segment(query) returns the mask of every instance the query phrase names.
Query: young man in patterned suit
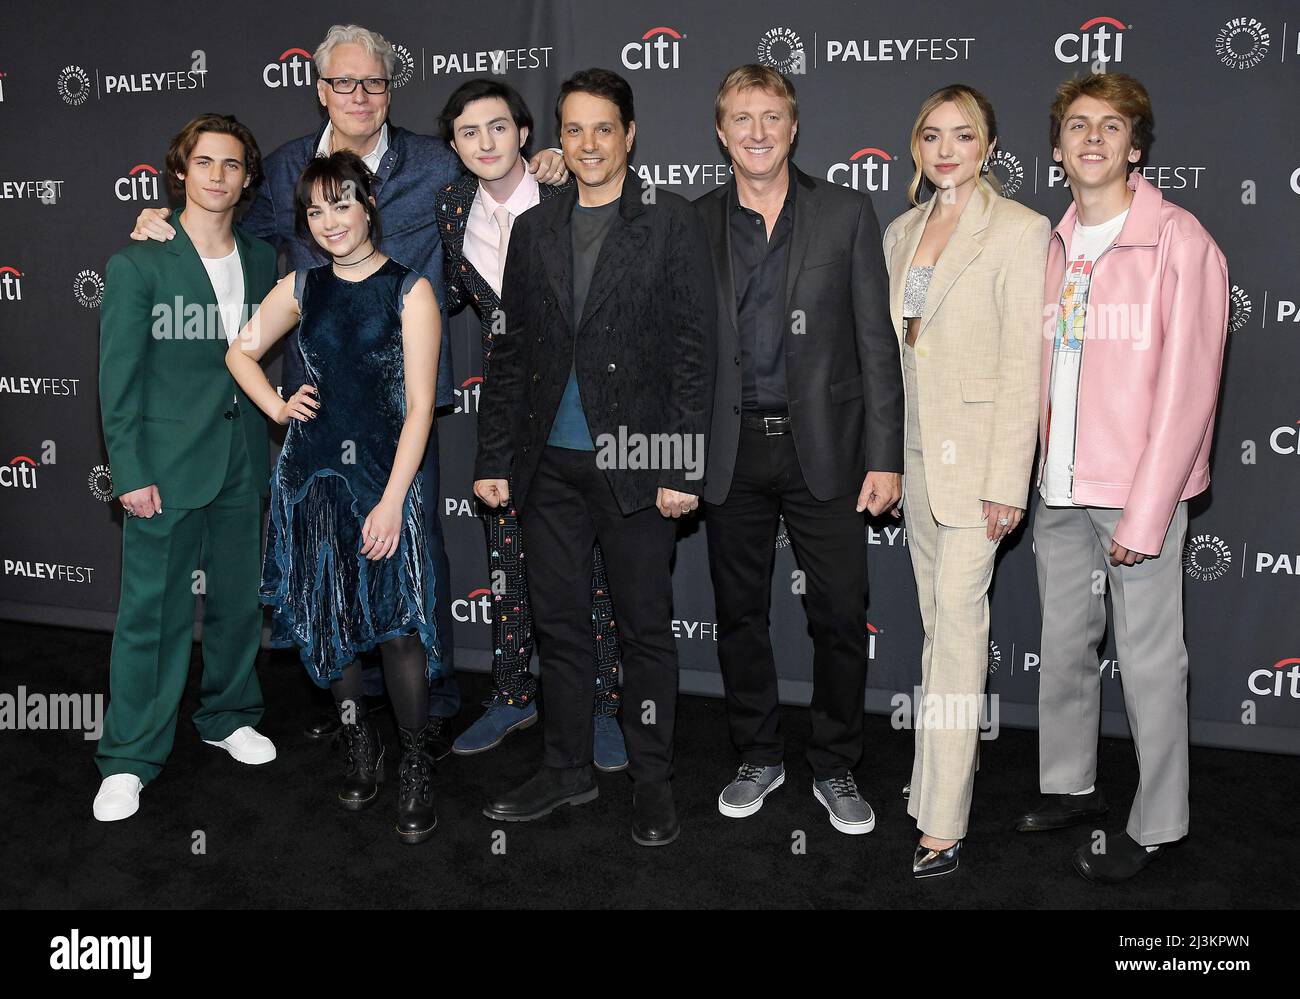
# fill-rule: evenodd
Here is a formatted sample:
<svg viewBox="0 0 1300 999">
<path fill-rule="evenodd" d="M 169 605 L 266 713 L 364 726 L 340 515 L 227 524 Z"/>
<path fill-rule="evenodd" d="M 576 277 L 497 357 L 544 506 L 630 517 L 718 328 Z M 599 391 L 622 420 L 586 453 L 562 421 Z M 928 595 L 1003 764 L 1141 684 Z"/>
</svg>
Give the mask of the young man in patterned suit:
<svg viewBox="0 0 1300 999">
<path fill-rule="evenodd" d="M 483 339 L 483 377 L 488 377 L 494 334 L 505 329 L 501 319 L 501 282 L 513 219 L 564 189 L 539 182 L 524 166 L 534 121 L 521 95 L 505 81 L 474 78 L 453 92 L 438 118 L 442 137 L 456 151 L 469 173 L 441 190 L 436 206 L 437 222 L 443 244 L 447 311 L 454 312 L 471 303 L 480 317 Z M 529 671 L 533 636 L 521 534 L 513 503 L 485 514 L 489 567 L 493 583 L 492 642 L 493 646 L 492 693 L 483 715 L 455 740 L 453 753 L 468 756 L 496 748 L 510 732 L 532 726 L 537 720 L 537 680 Z M 602 551 L 597 544 L 593 550 L 592 620 L 596 674 L 593 762 L 603 772 L 627 768 L 626 748 L 616 715 L 619 705 L 619 650 Z"/>
</svg>

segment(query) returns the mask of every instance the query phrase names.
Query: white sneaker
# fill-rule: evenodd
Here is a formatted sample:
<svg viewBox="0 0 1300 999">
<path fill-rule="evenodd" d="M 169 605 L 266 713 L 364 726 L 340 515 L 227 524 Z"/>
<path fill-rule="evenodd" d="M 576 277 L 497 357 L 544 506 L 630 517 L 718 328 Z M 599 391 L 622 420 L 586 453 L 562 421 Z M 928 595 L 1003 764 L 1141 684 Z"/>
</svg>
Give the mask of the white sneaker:
<svg viewBox="0 0 1300 999">
<path fill-rule="evenodd" d="M 231 733 L 226 739 L 219 741 L 204 740 L 207 744 L 224 749 L 237 761 L 249 765 L 259 765 L 273 761 L 276 757 L 276 749 L 273 743 L 250 726 L 244 726 Z"/>
<path fill-rule="evenodd" d="M 139 805 L 139 797 L 143 784 L 134 774 L 114 774 L 104 778 L 93 803 L 93 812 L 95 819 L 106 822 L 126 819 L 137 812 Z"/>
</svg>

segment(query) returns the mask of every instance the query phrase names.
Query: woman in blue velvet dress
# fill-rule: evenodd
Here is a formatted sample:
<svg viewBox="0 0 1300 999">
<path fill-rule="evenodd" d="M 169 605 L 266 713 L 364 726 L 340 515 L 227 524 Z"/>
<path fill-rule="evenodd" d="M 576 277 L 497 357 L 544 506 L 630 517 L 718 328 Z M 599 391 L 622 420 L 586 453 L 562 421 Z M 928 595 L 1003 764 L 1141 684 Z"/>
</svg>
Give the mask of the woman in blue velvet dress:
<svg viewBox="0 0 1300 999">
<path fill-rule="evenodd" d="M 383 745 L 365 710 L 358 653 L 378 646 L 402 744 L 397 830 L 403 842 L 422 843 L 437 824 L 431 788 L 432 760 L 425 747 L 429 680 L 442 672 L 434 612 L 434 572 L 423 507 L 437 498 L 424 495 L 420 469 L 433 423 L 440 324 L 438 303 L 427 279 L 377 251 L 380 223 L 371 192 L 372 175 L 358 156 L 344 152 L 311 161 L 297 186 L 298 229 L 330 253 L 332 263 L 287 275 L 267 297 L 226 354 L 228 367 L 248 396 L 274 421 L 290 425 L 271 483 L 271 507 L 260 597 L 274 610 L 273 645 L 295 645 L 314 682 L 331 688 L 340 712 L 348 759 L 339 801 L 353 811 L 372 804 L 383 776 Z M 308 379 L 286 402 L 270 384 L 258 361 L 274 343 L 297 326 Z"/>
</svg>

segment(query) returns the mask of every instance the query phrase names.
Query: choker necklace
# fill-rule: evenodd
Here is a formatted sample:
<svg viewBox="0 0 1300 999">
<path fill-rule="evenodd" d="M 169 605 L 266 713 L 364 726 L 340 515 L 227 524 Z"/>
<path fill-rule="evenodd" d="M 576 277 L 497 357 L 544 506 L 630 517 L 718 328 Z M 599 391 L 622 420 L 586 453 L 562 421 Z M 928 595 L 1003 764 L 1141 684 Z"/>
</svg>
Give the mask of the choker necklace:
<svg viewBox="0 0 1300 999">
<path fill-rule="evenodd" d="M 371 252 L 361 259 L 348 263 L 342 263 L 336 260 L 333 262 L 334 266 L 341 267 L 357 266 L 374 256 L 377 252 L 377 247 L 372 247 Z"/>
</svg>

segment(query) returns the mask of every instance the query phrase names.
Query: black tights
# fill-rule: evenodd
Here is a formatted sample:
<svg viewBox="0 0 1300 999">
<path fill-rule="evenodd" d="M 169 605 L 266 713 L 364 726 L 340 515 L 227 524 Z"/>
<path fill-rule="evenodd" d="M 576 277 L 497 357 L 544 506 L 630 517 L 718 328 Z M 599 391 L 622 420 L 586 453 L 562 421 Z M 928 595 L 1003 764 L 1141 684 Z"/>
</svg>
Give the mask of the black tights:
<svg viewBox="0 0 1300 999">
<path fill-rule="evenodd" d="M 380 644 L 385 683 L 397 723 L 400 727 L 415 730 L 422 729 L 428 718 L 428 680 L 426 674 L 426 652 L 418 635 L 402 635 Z M 341 708 L 344 702 L 350 700 L 357 706 L 357 715 L 361 715 L 364 698 L 360 662 L 355 660 L 343 669 L 341 678 L 329 684 L 336 703 Z"/>
</svg>

